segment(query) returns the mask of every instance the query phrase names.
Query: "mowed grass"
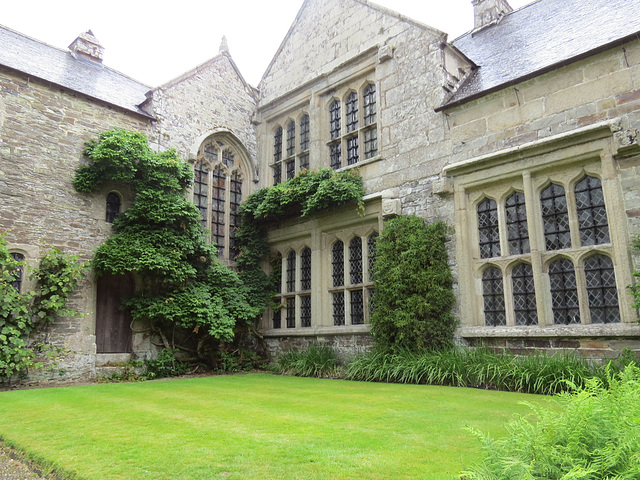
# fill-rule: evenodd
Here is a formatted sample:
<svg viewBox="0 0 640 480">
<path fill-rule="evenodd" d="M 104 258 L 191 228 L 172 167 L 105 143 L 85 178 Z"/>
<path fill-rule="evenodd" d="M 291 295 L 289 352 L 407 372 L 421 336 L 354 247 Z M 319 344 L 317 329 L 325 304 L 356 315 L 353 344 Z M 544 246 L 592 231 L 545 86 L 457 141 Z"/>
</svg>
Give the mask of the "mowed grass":
<svg viewBox="0 0 640 480">
<path fill-rule="evenodd" d="M 458 388 L 324 380 L 255 373 L 251 374 L 175 380 L 0 392 L 0 437 L 44 461 L 86 480 L 133 479 L 282 479 L 457 479 L 460 471 L 479 455 L 479 442 L 463 428 L 471 426 L 494 435 L 505 434 L 504 423 L 516 414 L 530 411 L 519 401 L 546 402 L 545 397 L 513 393 Z"/>
</svg>

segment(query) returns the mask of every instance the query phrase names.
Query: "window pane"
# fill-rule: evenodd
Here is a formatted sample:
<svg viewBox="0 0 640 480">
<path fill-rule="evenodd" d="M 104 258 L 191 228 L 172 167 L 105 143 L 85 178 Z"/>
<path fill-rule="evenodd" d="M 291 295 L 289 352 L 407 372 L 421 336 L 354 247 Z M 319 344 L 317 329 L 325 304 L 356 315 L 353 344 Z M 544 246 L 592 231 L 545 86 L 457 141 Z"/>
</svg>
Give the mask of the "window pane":
<svg viewBox="0 0 640 480">
<path fill-rule="evenodd" d="M 213 172 L 212 179 L 213 179 L 212 192 L 212 241 L 216 244 L 218 251 L 218 257 L 223 259 L 225 246 L 225 211 L 226 181 L 226 177 L 224 172 L 219 165 Z"/>
<path fill-rule="evenodd" d="M 111 192 L 107 195 L 106 206 L 106 216 L 105 221 L 108 223 L 113 223 L 115 219 L 120 212 L 121 204 L 121 199 L 119 195 L 115 192 Z M 204 217 L 206 220 L 206 197 L 205 200 L 205 210 Z M 197 206 L 200 208 L 200 205 Z"/>
<path fill-rule="evenodd" d="M 223 151 L 222 156 L 222 161 L 224 165 L 231 169 L 234 165 L 234 154 L 228 149 L 227 149 Z"/>
<path fill-rule="evenodd" d="M 281 310 L 280 310 L 273 312 L 273 328 L 276 329 L 280 329 L 281 327 Z"/>
<path fill-rule="evenodd" d="M 14 281 L 10 283 L 17 292 L 21 292 L 21 287 L 23 280 L 23 275 L 24 267 L 25 266 L 21 265 L 14 268 L 13 273 Z M 16 252 L 9 253 L 15 262 L 25 262 L 25 257 L 23 254 Z"/>
<path fill-rule="evenodd" d="M 545 239 L 546 250 L 558 250 L 571 247 L 568 211 L 564 187 L 552 183 L 541 192 L 541 200 L 543 227 Z"/>
<path fill-rule="evenodd" d="M 311 295 L 300 296 L 301 304 L 301 327 L 311 327 Z"/>
<path fill-rule="evenodd" d="M 295 159 L 286 162 L 286 179 L 289 180 L 295 177 Z"/>
<path fill-rule="evenodd" d="M 344 285 L 344 245 L 342 241 L 338 241 L 333 244 L 332 250 L 332 273 L 333 287 L 338 287 Z"/>
<path fill-rule="evenodd" d="M 365 159 L 371 158 L 377 155 L 377 130 L 374 128 L 364 131 L 364 139 Z"/>
<path fill-rule="evenodd" d="M 479 239 L 480 253 L 481 258 L 488 258 L 500 256 L 500 245 L 498 221 L 497 208 L 497 203 L 491 199 L 486 199 L 477 206 L 478 216 Z"/>
<path fill-rule="evenodd" d="M 287 258 L 286 281 L 287 292 L 295 292 L 295 281 L 296 259 L 296 252 L 292 250 L 288 253 Z"/>
<path fill-rule="evenodd" d="M 286 299 L 286 320 L 287 328 L 295 328 L 295 297 L 291 297 Z"/>
<path fill-rule="evenodd" d="M 309 247 L 305 247 L 302 251 L 300 256 L 301 262 L 301 290 L 305 291 L 307 290 L 311 290 L 311 251 Z"/>
<path fill-rule="evenodd" d="M 341 137 L 341 126 L 340 122 L 341 120 L 340 103 L 337 99 L 331 104 L 330 111 L 330 131 L 331 139 L 335 139 Z"/>
<path fill-rule="evenodd" d="M 209 174 L 207 166 L 202 162 L 197 162 L 194 167 L 194 195 L 193 200 L 201 214 L 201 222 L 204 229 L 207 229 L 207 219 L 208 197 L 208 176 Z"/>
<path fill-rule="evenodd" d="M 610 242 L 607 216 L 602 188 L 600 180 L 593 177 L 587 176 L 576 185 L 575 190 L 575 195 L 581 243 L 584 246 L 602 244 Z"/>
<path fill-rule="evenodd" d="M 488 326 L 495 326 L 506 325 L 505 303 L 502 272 L 497 267 L 490 267 L 483 272 L 482 280 L 485 323 Z"/>
<path fill-rule="evenodd" d="M 584 266 L 591 319 L 591 323 L 615 323 L 620 322 L 620 316 L 618 299 L 613 262 L 609 257 L 601 254 L 596 254 L 585 260 Z"/>
<path fill-rule="evenodd" d="M 580 318 L 579 305 L 575 272 L 573 263 L 567 259 L 560 259 L 550 264 L 549 269 L 550 288 L 552 300 L 552 306 L 555 324 L 565 325 L 581 323 Z"/>
<path fill-rule="evenodd" d="M 281 161 L 282 157 L 282 143 L 283 131 L 282 127 L 278 127 L 274 136 L 274 163 Z"/>
<path fill-rule="evenodd" d="M 214 144 L 210 143 L 209 143 L 204 146 L 203 151 L 204 158 L 208 161 L 208 163 L 212 165 L 218 161 L 218 149 Z"/>
<path fill-rule="evenodd" d="M 330 146 L 330 165 L 332 169 L 336 170 L 342 167 L 341 156 L 341 143 L 335 143 Z"/>
<path fill-rule="evenodd" d="M 351 324 L 355 325 L 364 323 L 364 315 L 363 294 L 363 290 L 355 290 L 350 292 L 351 312 Z"/>
<path fill-rule="evenodd" d="M 376 252 L 376 241 L 378 237 L 378 233 L 374 231 L 369 237 L 367 241 L 368 251 L 368 263 L 369 281 L 374 281 L 374 271 Z"/>
<path fill-rule="evenodd" d="M 278 185 L 282 180 L 282 166 L 280 162 L 272 167 L 273 169 L 273 185 Z"/>
<path fill-rule="evenodd" d="M 370 84 L 365 87 L 363 94 L 364 114 L 363 113 L 364 124 L 367 125 L 374 123 L 376 120 L 376 92 L 375 85 Z"/>
<path fill-rule="evenodd" d="M 350 282 L 352 285 L 357 284 L 361 284 L 363 280 L 362 246 L 362 242 L 360 237 L 355 237 L 350 241 L 349 248 L 349 256 L 350 278 Z"/>
<path fill-rule="evenodd" d="M 532 267 L 528 264 L 520 264 L 513 269 L 512 275 L 513 295 L 515 319 L 516 325 L 535 325 L 538 323 L 537 318 L 537 313 L 535 293 Z"/>
<path fill-rule="evenodd" d="M 344 292 L 339 292 L 337 293 L 333 293 L 332 295 L 333 315 L 334 325 L 337 326 L 345 325 L 345 311 Z"/>
<path fill-rule="evenodd" d="M 304 154 L 299 156 L 299 169 L 300 171 L 309 170 L 309 154 Z"/>
<path fill-rule="evenodd" d="M 508 198 L 506 202 L 506 219 L 510 253 L 512 255 L 529 253 L 530 249 L 525 201 L 524 193 L 516 192 Z"/>
<path fill-rule="evenodd" d="M 239 253 L 235 238 L 235 232 L 237 227 L 239 227 L 239 208 L 242 201 L 242 180 L 238 172 L 234 171 L 231 177 L 230 184 L 230 215 L 229 238 L 230 253 L 231 259 L 234 259 Z"/>
<path fill-rule="evenodd" d="M 355 136 L 347 139 L 347 161 L 348 165 L 353 165 L 359 161 L 359 155 L 358 151 L 359 147 L 358 142 L 358 138 L 359 137 Z"/>
<path fill-rule="evenodd" d="M 309 115 L 304 115 L 300 121 L 300 151 L 303 152 L 309 149 Z"/>
<path fill-rule="evenodd" d="M 293 156 L 295 153 L 295 121 L 290 121 L 287 127 L 287 157 Z"/>
<path fill-rule="evenodd" d="M 358 95 L 353 91 L 348 97 L 346 103 L 346 127 L 347 133 L 353 132 L 358 129 Z"/>
</svg>

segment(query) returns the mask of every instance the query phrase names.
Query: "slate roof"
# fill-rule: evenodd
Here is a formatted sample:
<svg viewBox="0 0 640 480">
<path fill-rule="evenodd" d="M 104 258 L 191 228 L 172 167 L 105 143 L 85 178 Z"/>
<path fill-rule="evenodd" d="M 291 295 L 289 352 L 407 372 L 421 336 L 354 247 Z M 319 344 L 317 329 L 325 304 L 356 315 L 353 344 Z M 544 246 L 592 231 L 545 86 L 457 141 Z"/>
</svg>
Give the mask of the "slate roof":
<svg viewBox="0 0 640 480">
<path fill-rule="evenodd" d="M 567 63 L 634 37 L 640 32 L 640 0 L 539 0 L 506 15 L 499 23 L 474 33 L 470 32 L 453 41 L 454 45 L 479 67 L 440 109 L 456 105 L 533 76 L 559 67 Z"/>
<path fill-rule="evenodd" d="M 146 94 L 151 88 L 101 64 L 96 64 L 88 60 L 74 58 L 69 51 L 62 50 L 36 40 L 0 25 L 0 64 L 15 70 L 44 80 L 68 89 L 142 115 L 150 117 L 138 107 L 146 100 Z"/>
</svg>

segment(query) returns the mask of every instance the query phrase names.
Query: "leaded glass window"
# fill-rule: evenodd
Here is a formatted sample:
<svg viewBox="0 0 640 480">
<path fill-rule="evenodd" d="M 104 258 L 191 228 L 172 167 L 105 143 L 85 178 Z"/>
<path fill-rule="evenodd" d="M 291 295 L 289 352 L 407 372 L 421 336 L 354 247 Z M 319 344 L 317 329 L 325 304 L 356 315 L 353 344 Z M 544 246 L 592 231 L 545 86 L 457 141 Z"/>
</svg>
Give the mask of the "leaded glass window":
<svg viewBox="0 0 640 480">
<path fill-rule="evenodd" d="M 282 143 L 283 131 L 282 127 L 278 127 L 274 135 L 274 163 L 280 162 L 282 159 Z"/>
<path fill-rule="evenodd" d="M 281 163 L 277 163 L 272 167 L 273 169 L 273 184 L 276 185 L 282 182 L 282 167 Z"/>
<path fill-rule="evenodd" d="M 604 244 L 610 242 L 607 216 L 601 182 L 597 177 L 585 176 L 584 179 L 577 183 L 574 189 L 581 242 L 583 246 Z"/>
<path fill-rule="evenodd" d="M 286 153 L 287 157 L 293 156 L 295 153 L 295 121 L 290 121 L 287 127 L 287 140 Z"/>
<path fill-rule="evenodd" d="M 534 283 L 532 266 L 528 264 L 519 264 L 513 269 L 512 274 L 513 298 L 514 306 L 515 322 L 517 326 L 532 325 L 538 324 Z"/>
<path fill-rule="evenodd" d="M 376 89 L 374 84 L 368 84 L 365 88 L 363 92 L 363 110 L 364 108 L 363 116 L 364 124 L 369 125 L 376 122 Z"/>
<path fill-rule="evenodd" d="M 483 296 L 485 323 L 488 326 L 502 326 L 506 325 L 506 318 L 504 292 L 503 278 L 501 270 L 496 267 L 489 267 L 483 272 L 482 279 Z"/>
<path fill-rule="evenodd" d="M 299 156 L 299 167 L 300 171 L 309 170 L 309 154 L 303 154 Z"/>
<path fill-rule="evenodd" d="M 208 183 L 209 171 L 206 165 L 202 162 L 197 162 L 194 167 L 194 202 L 198 208 L 201 214 L 201 221 L 203 228 L 207 228 L 208 195 Z"/>
<path fill-rule="evenodd" d="M 21 288 L 23 280 L 24 266 L 20 265 L 15 267 L 13 271 L 13 276 L 14 280 L 11 283 L 12 287 L 19 293 L 21 292 Z M 25 257 L 22 253 L 15 252 L 10 253 L 13 260 L 17 262 L 25 262 Z"/>
<path fill-rule="evenodd" d="M 338 139 L 341 135 L 341 115 L 340 100 L 334 100 L 330 107 L 330 133 L 331 139 Z"/>
<path fill-rule="evenodd" d="M 342 290 L 341 292 L 333 293 L 332 295 L 333 317 L 334 325 L 337 326 L 345 325 L 345 306 L 344 293 Z"/>
<path fill-rule="evenodd" d="M 300 296 L 301 304 L 300 302 L 301 310 L 300 315 L 301 323 L 301 327 L 311 327 L 311 295 Z"/>
<path fill-rule="evenodd" d="M 356 325 L 364 323 L 364 313 L 363 294 L 363 290 L 359 289 L 351 291 L 350 292 L 351 324 Z"/>
<path fill-rule="evenodd" d="M 524 194 L 520 192 L 514 192 L 506 201 L 506 220 L 508 237 L 510 254 L 513 255 L 529 253 L 530 249 L 525 200 Z"/>
<path fill-rule="evenodd" d="M 204 146 L 203 151 L 203 155 L 206 161 L 207 161 L 211 164 L 217 162 L 218 158 L 218 150 L 217 146 L 213 143 L 208 143 Z"/>
<path fill-rule="evenodd" d="M 374 281 L 374 271 L 376 255 L 376 242 L 378 237 L 378 233 L 374 232 L 369 236 L 367 241 L 368 255 L 368 263 L 369 281 Z"/>
<path fill-rule="evenodd" d="M 564 188 L 560 185 L 552 183 L 541 192 L 541 200 L 543 227 L 545 239 L 545 245 L 547 250 L 558 250 L 572 247 L 571 246 L 570 229 L 569 222 L 567 202 Z"/>
<path fill-rule="evenodd" d="M 121 199 L 119 195 L 115 192 L 111 192 L 107 195 L 106 204 L 106 216 L 105 221 L 108 223 L 113 223 L 115 219 L 120 212 L 121 203 Z"/>
<path fill-rule="evenodd" d="M 307 151 L 309 148 L 309 115 L 305 114 L 300 120 L 300 151 L 303 152 Z"/>
<path fill-rule="evenodd" d="M 596 254 L 586 259 L 584 263 L 584 267 L 586 283 L 591 319 L 591 323 L 615 323 L 620 322 L 620 315 L 614 268 L 612 260 L 607 256 L 600 254 Z"/>
<path fill-rule="evenodd" d="M 568 259 L 559 259 L 549 265 L 549 276 L 553 315 L 555 324 L 561 325 L 580 324 L 579 300 L 577 290 L 577 285 L 575 272 L 573 262 Z"/>
<path fill-rule="evenodd" d="M 225 215 L 226 175 L 222 168 L 218 165 L 212 173 L 212 241 L 216 244 L 219 258 L 224 258 L 225 240 Z"/>
<path fill-rule="evenodd" d="M 490 258 L 500 256 L 500 243 L 498 219 L 497 208 L 497 204 L 495 200 L 487 198 L 480 203 L 477 208 L 478 216 L 479 239 L 480 253 L 480 258 Z"/>
<path fill-rule="evenodd" d="M 341 154 L 341 143 L 335 143 L 330 146 L 330 165 L 332 169 L 336 170 L 342 167 Z"/>
<path fill-rule="evenodd" d="M 363 273 L 362 250 L 362 242 L 360 237 L 355 237 L 350 241 L 349 248 L 349 257 L 350 279 L 350 283 L 353 285 L 363 283 Z"/>
<path fill-rule="evenodd" d="M 239 211 L 240 204 L 242 203 L 242 179 L 238 171 L 234 171 L 231 176 L 230 183 L 230 228 L 229 232 L 230 254 L 234 260 L 239 253 L 235 237 L 235 232 L 238 227 L 240 222 Z"/>
<path fill-rule="evenodd" d="M 296 252 L 292 250 L 287 254 L 286 279 L 286 288 L 287 292 L 295 292 L 295 281 L 296 259 Z"/>
<path fill-rule="evenodd" d="M 347 133 L 353 132 L 358 129 L 358 96 L 355 92 L 351 92 L 347 98 L 346 105 L 346 129 Z"/>
<path fill-rule="evenodd" d="M 332 249 L 332 281 L 333 287 L 339 287 L 344 285 L 344 245 L 342 241 L 338 240 L 333 244 Z"/>
<path fill-rule="evenodd" d="M 227 167 L 230 169 L 233 168 L 234 164 L 235 158 L 231 150 L 227 149 L 222 152 L 222 163 Z"/>
<path fill-rule="evenodd" d="M 354 136 L 347 139 L 347 162 L 349 166 L 355 164 L 359 161 L 358 144 L 358 137 Z"/>
<path fill-rule="evenodd" d="M 301 281 L 301 290 L 306 291 L 311 289 L 311 250 L 309 247 L 305 247 L 302 251 L 300 257 L 301 267 L 300 271 Z"/>
<path fill-rule="evenodd" d="M 373 128 L 364 131 L 364 149 L 365 159 L 371 158 L 377 155 L 377 129 Z"/>
<path fill-rule="evenodd" d="M 273 313 L 273 328 L 276 329 L 280 329 L 281 327 L 281 310 L 278 310 Z"/>
<path fill-rule="evenodd" d="M 286 162 L 286 179 L 289 180 L 295 177 L 295 159 Z"/>
<path fill-rule="evenodd" d="M 295 328 L 295 297 L 290 297 L 286 299 L 286 322 L 287 328 Z"/>
</svg>

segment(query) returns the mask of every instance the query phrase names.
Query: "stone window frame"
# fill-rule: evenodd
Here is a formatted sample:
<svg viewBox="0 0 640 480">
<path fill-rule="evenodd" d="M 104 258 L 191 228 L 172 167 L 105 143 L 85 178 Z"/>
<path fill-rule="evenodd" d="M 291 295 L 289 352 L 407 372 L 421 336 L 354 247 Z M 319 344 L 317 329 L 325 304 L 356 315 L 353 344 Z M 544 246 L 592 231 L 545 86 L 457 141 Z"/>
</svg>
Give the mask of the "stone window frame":
<svg viewBox="0 0 640 480">
<path fill-rule="evenodd" d="M 271 134 L 272 159 L 270 163 L 272 174 L 272 185 L 276 185 L 292 178 L 304 171 L 309 169 L 310 163 L 311 125 L 310 116 L 307 110 L 303 109 L 295 115 L 291 115 L 272 125 Z"/>
<path fill-rule="evenodd" d="M 591 313 L 584 269 L 584 262 L 595 255 L 604 255 L 614 263 L 614 272 L 617 284 L 618 308 L 623 301 L 619 278 L 620 274 L 614 262 L 615 254 L 611 240 L 607 243 L 583 246 L 580 241 L 580 233 L 574 187 L 588 176 L 602 180 L 601 168 L 596 161 L 583 166 L 575 166 L 552 172 L 547 171 L 537 172 L 526 171 L 512 177 L 492 184 L 480 185 L 467 195 L 473 215 L 469 215 L 470 241 L 473 245 L 475 294 L 482 300 L 477 303 L 477 325 L 492 328 L 491 322 L 487 322 L 483 297 L 484 291 L 483 274 L 490 267 L 498 268 L 501 273 L 506 317 L 506 327 L 520 328 L 525 327 L 551 326 L 569 329 L 576 325 L 591 325 Z M 509 242 L 506 213 L 506 201 L 516 192 L 524 192 L 527 209 L 527 222 L 532 247 L 528 253 L 516 254 L 505 253 L 488 258 L 481 258 L 477 206 L 487 198 L 497 201 L 500 242 L 500 252 L 509 252 Z M 546 250 L 542 215 L 541 194 L 551 183 L 564 187 L 568 207 L 571 247 L 558 250 Z M 576 277 L 580 322 L 568 324 L 555 324 L 549 267 L 558 259 L 567 259 L 572 262 Z M 517 325 L 514 302 L 513 269 L 524 263 L 532 265 L 537 311 L 537 325 Z M 612 215 L 612 205 L 617 204 L 608 198 L 603 190 L 608 220 L 616 217 Z"/>
<path fill-rule="evenodd" d="M 199 199 L 196 203 L 201 212 L 203 229 L 207 232 L 210 241 L 218 246 L 218 259 L 227 264 L 234 262 L 237 252 L 234 233 L 239 221 L 238 212 L 239 206 L 248 195 L 249 180 L 248 165 L 246 154 L 235 140 L 224 134 L 214 134 L 207 137 L 200 143 L 195 158 L 191 160 L 196 176 L 196 180 L 192 186 L 190 198 Z M 207 176 L 206 187 L 206 193 L 197 191 L 198 186 L 197 175 L 198 169 L 204 167 Z M 224 194 L 224 199 L 216 197 L 218 206 L 214 206 L 214 188 L 218 192 L 222 190 Z M 214 178 L 221 180 L 217 184 Z M 218 209 L 221 205 L 225 210 Z M 220 217 L 214 214 L 220 212 Z M 221 175 L 215 176 L 218 171 Z M 213 230 L 216 225 L 220 227 Z M 213 151 L 216 151 L 213 159 Z M 227 153 L 231 154 L 230 158 Z"/>
<path fill-rule="evenodd" d="M 378 89 L 375 80 L 369 77 L 351 82 L 329 96 L 326 101 L 324 110 L 326 117 L 323 127 L 323 135 L 326 139 L 327 166 L 335 170 L 354 168 L 366 162 L 374 161 L 380 158 L 379 135 Z M 338 126 L 334 124 L 335 119 L 333 112 L 338 104 L 340 115 Z M 373 87 L 373 91 L 365 98 L 365 92 Z M 357 109 L 357 116 L 353 119 L 352 110 Z M 373 107 L 375 113 L 370 112 Z"/>
<path fill-rule="evenodd" d="M 303 271 L 303 264 L 302 257 L 304 252 L 308 250 L 310 261 L 312 257 L 311 248 L 304 243 L 290 248 L 282 255 L 278 255 L 281 265 L 280 270 L 281 274 L 279 291 L 274 298 L 274 302 L 280 306 L 271 312 L 271 324 L 273 329 L 290 329 L 311 327 L 311 300 L 312 292 L 311 279 L 307 284 L 305 281 L 307 273 Z M 308 274 L 311 278 L 314 266 L 312 262 Z"/>
</svg>

